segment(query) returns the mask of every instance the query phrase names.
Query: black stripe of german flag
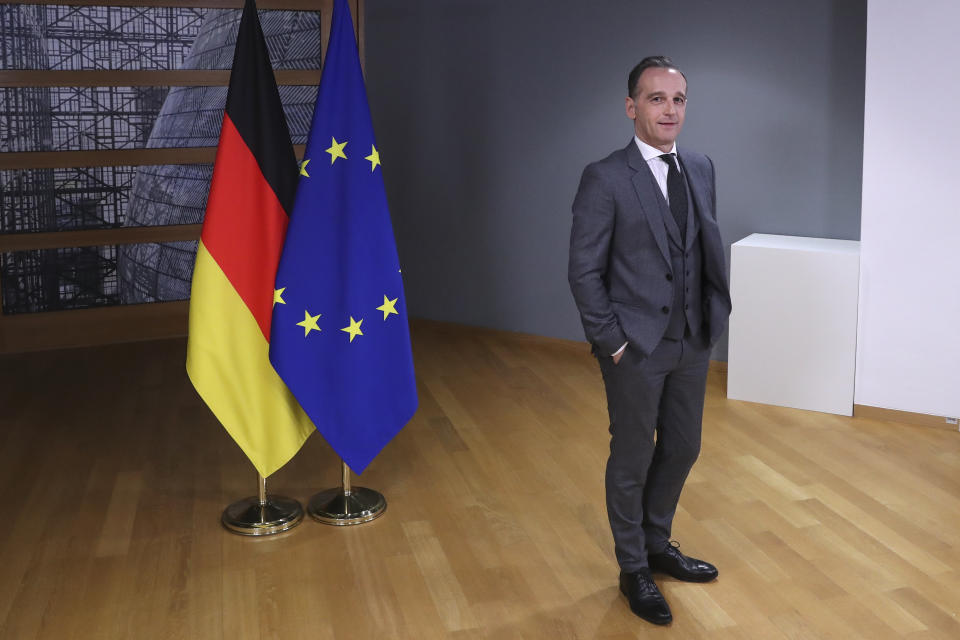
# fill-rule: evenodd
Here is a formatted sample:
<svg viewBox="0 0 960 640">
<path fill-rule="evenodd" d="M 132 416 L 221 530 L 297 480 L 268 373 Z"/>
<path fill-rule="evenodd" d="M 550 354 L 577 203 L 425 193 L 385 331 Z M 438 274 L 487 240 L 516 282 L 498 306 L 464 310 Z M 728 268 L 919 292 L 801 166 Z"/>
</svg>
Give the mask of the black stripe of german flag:
<svg viewBox="0 0 960 640">
<path fill-rule="evenodd" d="M 226 113 L 255 158 L 267 182 L 272 187 L 287 215 L 292 210 L 298 175 L 296 160 L 273 73 L 265 40 L 253 0 L 246 0 L 239 30 L 226 106 Z"/>
</svg>

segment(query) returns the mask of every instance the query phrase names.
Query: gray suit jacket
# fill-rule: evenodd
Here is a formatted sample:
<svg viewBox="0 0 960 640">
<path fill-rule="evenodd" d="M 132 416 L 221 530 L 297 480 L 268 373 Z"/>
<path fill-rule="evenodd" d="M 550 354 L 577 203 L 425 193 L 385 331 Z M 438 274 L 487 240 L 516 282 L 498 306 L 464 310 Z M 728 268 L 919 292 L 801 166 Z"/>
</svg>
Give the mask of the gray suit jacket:
<svg viewBox="0 0 960 640">
<path fill-rule="evenodd" d="M 611 355 L 626 341 L 647 356 L 660 343 L 670 317 L 662 311 L 673 302 L 673 286 L 666 276 L 672 272 L 668 234 L 663 211 L 668 212 L 657 182 L 632 138 L 627 147 L 585 167 L 574 203 L 569 257 L 568 278 L 582 321 L 587 339 L 601 355 Z M 681 150 L 678 155 L 693 198 L 691 215 L 700 229 L 703 264 L 701 287 L 704 326 L 712 346 L 725 329 L 731 308 L 723 247 L 716 217 L 715 174 L 712 162 L 706 155 Z"/>
</svg>

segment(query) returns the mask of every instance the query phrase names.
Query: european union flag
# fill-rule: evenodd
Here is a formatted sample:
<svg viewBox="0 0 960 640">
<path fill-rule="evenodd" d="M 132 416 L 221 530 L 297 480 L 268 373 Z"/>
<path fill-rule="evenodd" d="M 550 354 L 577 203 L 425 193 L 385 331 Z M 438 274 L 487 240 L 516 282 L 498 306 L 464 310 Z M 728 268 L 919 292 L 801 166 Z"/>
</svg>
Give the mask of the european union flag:
<svg viewBox="0 0 960 640">
<path fill-rule="evenodd" d="M 401 275 L 353 27 L 346 0 L 336 0 L 327 52 L 300 179 L 276 279 L 270 345 L 270 361 L 322 435 L 353 471 L 360 473 L 411 418 L 418 404 Z"/>
</svg>

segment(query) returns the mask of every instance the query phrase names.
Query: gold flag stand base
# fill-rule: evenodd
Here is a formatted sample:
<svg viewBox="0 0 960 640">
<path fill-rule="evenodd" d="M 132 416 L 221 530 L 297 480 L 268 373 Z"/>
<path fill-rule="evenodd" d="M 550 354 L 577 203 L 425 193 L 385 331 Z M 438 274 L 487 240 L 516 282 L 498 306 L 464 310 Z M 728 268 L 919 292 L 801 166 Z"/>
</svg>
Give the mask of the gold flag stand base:
<svg viewBox="0 0 960 640">
<path fill-rule="evenodd" d="M 322 491 L 314 495 L 308 503 L 307 512 L 310 516 L 321 523 L 338 526 L 355 525 L 371 521 L 383 515 L 386 509 L 386 500 L 382 494 L 374 490 L 362 487 L 351 487 L 350 471 L 346 464 L 342 461 L 342 471 L 343 483 L 341 487 Z"/>
<path fill-rule="evenodd" d="M 260 487 L 259 496 L 252 496 L 230 504 L 223 512 L 221 522 L 226 529 L 236 534 L 250 536 L 264 536 L 277 534 L 293 528 L 303 520 L 304 513 L 299 501 L 281 496 L 266 494 L 265 478 L 258 476 Z"/>
</svg>

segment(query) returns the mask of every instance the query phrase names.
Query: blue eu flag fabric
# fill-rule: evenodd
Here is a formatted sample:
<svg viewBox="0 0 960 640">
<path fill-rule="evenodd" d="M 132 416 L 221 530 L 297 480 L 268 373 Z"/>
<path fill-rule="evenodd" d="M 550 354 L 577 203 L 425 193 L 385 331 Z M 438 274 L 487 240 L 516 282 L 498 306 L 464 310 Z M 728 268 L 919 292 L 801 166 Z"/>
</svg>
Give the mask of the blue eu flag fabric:
<svg viewBox="0 0 960 640">
<path fill-rule="evenodd" d="M 276 279 L 270 345 L 270 361 L 322 435 L 352 470 L 360 474 L 413 415 L 418 405 L 406 309 L 399 264 L 351 17 L 345 0 L 336 0 L 326 58 L 295 200 Z"/>
</svg>

